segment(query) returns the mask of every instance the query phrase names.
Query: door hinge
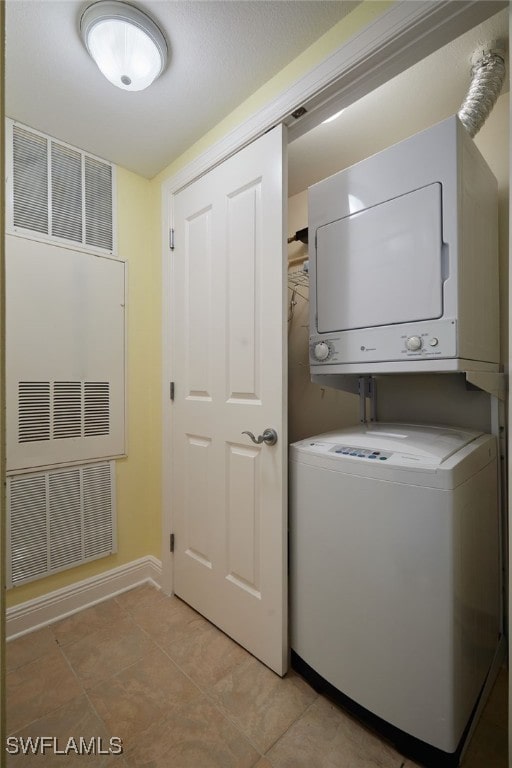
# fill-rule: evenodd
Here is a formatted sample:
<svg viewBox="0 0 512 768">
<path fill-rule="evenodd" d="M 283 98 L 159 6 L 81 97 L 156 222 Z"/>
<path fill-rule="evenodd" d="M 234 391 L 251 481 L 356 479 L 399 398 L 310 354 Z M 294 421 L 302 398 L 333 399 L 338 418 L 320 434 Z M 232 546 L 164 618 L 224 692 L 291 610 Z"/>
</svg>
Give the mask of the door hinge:
<svg viewBox="0 0 512 768">
<path fill-rule="evenodd" d="M 175 393 L 175 384 L 174 382 L 170 382 L 170 397 L 171 401 L 174 401 Z"/>
<path fill-rule="evenodd" d="M 170 228 L 169 233 L 169 246 L 170 250 L 174 250 L 174 229 L 172 228 Z"/>
<path fill-rule="evenodd" d="M 175 545 L 175 537 L 174 533 L 171 533 L 170 536 L 170 552 L 173 553 L 174 553 Z"/>
</svg>

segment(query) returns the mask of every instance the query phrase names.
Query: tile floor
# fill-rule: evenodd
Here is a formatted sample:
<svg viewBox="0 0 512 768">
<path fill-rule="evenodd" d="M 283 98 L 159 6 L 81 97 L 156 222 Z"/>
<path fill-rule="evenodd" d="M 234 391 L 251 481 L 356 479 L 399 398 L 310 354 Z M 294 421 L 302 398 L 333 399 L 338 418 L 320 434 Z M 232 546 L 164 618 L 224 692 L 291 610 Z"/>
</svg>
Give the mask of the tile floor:
<svg viewBox="0 0 512 768">
<path fill-rule="evenodd" d="M 8 755 L 7 766 L 77 765 L 108 768 L 415 768 L 413 764 L 314 691 L 293 671 L 282 680 L 175 597 L 169 598 L 150 586 L 142 586 L 7 644 L 7 725 L 9 734 L 20 736 L 54 736 L 61 751 L 71 737 L 85 737 L 87 745 L 94 736 L 103 752 L 107 752 L 111 735 L 123 739 L 123 755 L 56 755 L 49 748 L 44 755 Z M 506 768 L 507 730 L 507 679 L 503 669 L 464 761 L 464 768 Z"/>
</svg>

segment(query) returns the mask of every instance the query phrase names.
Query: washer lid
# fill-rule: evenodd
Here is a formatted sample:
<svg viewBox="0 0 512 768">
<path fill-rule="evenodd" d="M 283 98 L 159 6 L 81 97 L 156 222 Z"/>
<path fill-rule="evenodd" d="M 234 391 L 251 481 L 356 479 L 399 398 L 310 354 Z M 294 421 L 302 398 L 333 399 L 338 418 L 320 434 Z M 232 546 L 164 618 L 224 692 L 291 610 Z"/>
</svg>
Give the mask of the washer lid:
<svg viewBox="0 0 512 768">
<path fill-rule="evenodd" d="M 336 431 L 305 440 L 300 443 L 301 447 L 313 446 L 313 440 L 318 449 L 322 446 L 322 452 L 334 452 L 339 454 L 342 447 L 351 447 L 363 449 L 367 452 L 383 452 L 388 455 L 413 457 L 432 467 L 441 465 L 448 458 L 481 435 L 481 432 L 452 428 L 421 425 L 374 423 Z"/>
</svg>

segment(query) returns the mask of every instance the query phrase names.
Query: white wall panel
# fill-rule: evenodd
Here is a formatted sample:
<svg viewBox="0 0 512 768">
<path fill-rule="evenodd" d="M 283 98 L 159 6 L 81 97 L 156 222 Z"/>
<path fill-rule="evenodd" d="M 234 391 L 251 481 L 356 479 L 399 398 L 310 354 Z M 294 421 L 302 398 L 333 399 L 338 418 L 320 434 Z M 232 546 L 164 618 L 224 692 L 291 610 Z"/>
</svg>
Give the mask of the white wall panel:
<svg viewBox="0 0 512 768">
<path fill-rule="evenodd" d="M 10 471 L 117 456 L 124 454 L 125 387 L 125 262 L 13 236 L 6 236 L 6 373 L 7 407 L 7 467 Z"/>
</svg>

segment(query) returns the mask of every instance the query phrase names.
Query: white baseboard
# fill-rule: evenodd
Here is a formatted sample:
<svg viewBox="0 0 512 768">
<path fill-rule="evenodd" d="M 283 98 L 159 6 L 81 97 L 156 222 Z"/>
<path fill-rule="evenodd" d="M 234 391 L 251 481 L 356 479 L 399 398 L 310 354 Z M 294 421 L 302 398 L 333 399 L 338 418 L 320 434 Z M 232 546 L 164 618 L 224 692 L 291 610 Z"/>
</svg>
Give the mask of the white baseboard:
<svg viewBox="0 0 512 768">
<path fill-rule="evenodd" d="M 6 611 L 6 639 L 10 640 L 47 625 L 144 583 L 152 583 L 160 589 L 162 568 L 161 561 L 152 556 L 147 556 L 60 589 L 10 608 Z"/>
</svg>

